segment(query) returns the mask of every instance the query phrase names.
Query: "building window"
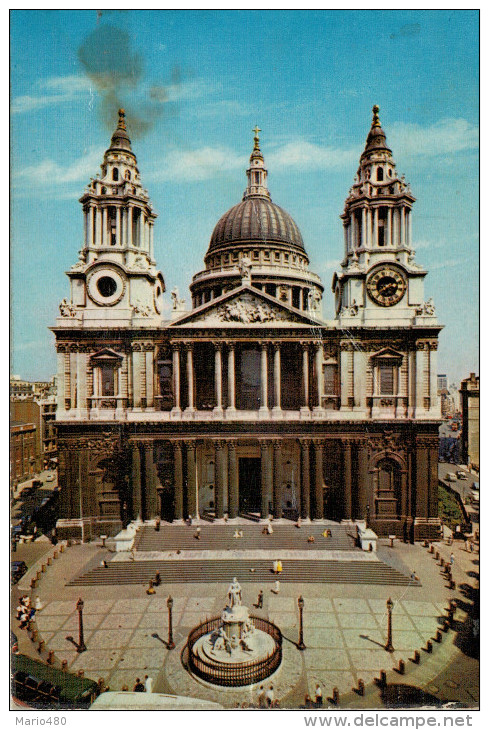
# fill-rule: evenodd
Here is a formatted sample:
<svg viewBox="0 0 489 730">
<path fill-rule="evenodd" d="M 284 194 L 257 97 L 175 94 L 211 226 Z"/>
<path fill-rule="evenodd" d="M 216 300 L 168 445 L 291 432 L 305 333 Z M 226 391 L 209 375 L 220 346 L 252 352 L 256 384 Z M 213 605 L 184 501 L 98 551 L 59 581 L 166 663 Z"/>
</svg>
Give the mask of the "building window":
<svg viewBox="0 0 489 730">
<path fill-rule="evenodd" d="M 379 395 L 394 395 L 395 373 L 395 366 L 389 362 L 384 362 L 380 361 L 378 366 L 379 380 Z"/>
<path fill-rule="evenodd" d="M 100 366 L 101 376 L 101 396 L 115 396 L 115 371 L 113 366 L 108 364 L 104 364 Z"/>
<path fill-rule="evenodd" d="M 112 173 L 112 177 L 113 181 L 118 181 L 119 179 L 119 170 L 116 168 L 114 168 Z"/>
<path fill-rule="evenodd" d="M 125 179 L 127 180 L 131 180 L 131 172 L 128 170 L 126 170 L 125 173 Z"/>
<path fill-rule="evenodd" d="M 324 370 L 324 395 L 337 395 L 338 381 L 338 369 L 336 363 L 328 363 L 323 366 Z"/>
<path fill-rule="evenodd" d="M 384 172 L 382 168 L 378 166 L 377 171 L 377 181 L 383 181 L 384 179 Z"/>
</svg>

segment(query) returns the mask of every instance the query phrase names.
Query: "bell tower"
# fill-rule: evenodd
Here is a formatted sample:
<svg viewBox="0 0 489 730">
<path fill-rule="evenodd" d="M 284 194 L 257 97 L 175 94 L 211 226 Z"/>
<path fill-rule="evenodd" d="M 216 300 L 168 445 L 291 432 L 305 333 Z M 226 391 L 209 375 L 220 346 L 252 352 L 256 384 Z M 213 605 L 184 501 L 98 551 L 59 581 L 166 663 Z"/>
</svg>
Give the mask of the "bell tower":
<svg viewBox="0 0 489 730">
<path fill-rule="evenodd" d="M 337 320 L 346 319 L 352 323 L 375 323 L 396 321 L 413 324 L 413 318 L 435 315 L 433 303 L 423 301 L 423 280 L 427 273 L 415 260 L 415 252 L 412 247 L 412 210 L 415 199 L 403 175 L 399 175 L 379 119 L 379 106 L 374 105 L 372 123 L 353 184 L 349 192 L 342 215 L 344 231 L 344 258 L 341 265 L 342 271 L 333 277 L 333 290 L 335 294 Z"/>
<path fill-rule="evenodd" d="M 124 109 L 119 109 L 118 123 L 101 165 L 101 172 L 91 180 L 80 200 L 83 207 L 84 237 L 78 260 L 67 273 L 71 286 L 70 300 L 63 299 L 57 326 L 71 326 L 74 318 L 87 326 L 155 325 L 160 320 L 162 297 L 165 287 L 162 274 L 156 270 L 154 257 L 153 228 L 156 217 L 147 192 L 142 185 L 135 155 L 127 132 Z"/>
</svg>

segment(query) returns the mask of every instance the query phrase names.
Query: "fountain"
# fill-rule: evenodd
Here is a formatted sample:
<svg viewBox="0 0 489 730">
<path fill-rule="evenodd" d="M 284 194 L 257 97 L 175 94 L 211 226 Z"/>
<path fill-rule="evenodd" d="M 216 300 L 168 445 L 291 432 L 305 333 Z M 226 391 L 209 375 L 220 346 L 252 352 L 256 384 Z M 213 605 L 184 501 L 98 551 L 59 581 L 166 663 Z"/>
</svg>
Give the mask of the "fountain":
<svg viewBox="0 0 489 730">
<path fill-rule="evenodd" d="M 189 668 L 191 672 L 210 683 L 225 686 L 243 686 L 261 681 L 272 674 L 280 665 L 282 657 L 282 638 L 280 630 L 272 623 L 266 620 L 249 614 L 249 609 L 242 604 L 241 587 L 235 577 L 228 589 L 228 602 L 221 615 L 202 623 L 189 634 L 187 643 Z"/>
</svg>

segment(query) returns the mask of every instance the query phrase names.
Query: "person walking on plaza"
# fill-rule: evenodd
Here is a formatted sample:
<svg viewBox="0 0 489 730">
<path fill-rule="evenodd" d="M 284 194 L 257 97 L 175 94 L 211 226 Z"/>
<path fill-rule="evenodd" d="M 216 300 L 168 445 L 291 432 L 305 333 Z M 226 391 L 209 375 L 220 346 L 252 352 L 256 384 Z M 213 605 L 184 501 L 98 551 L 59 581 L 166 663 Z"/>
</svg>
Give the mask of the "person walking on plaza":
<svg viewBox="0 0 489 730">
<path fill-rule="evenodd" d="M 263 590 L 260 590 L 258 594 L 257 601 L 255 605 L 255 607 L 260 609 L 263 608 Z"/>
<path fill-rule="evenodd" d="M 454 562 L 454 556 L 453 552 L 451 552 L 450 557 L 450 565 L 453 566 Z"/>
<path fill-rule="evenodd" d="M 258 708 L 262 709 L 266 708 L 267 704 L 266 695 L 263 684 L 261 685 L 259 689 L 258 700 Z"/>
<path fill-rule="evenodd" d="M 145 684 L 144 682 L 145 687 L 145 691 L 148 693 L 152 693 L 153 691 L 153 679 L 147 675 L 145 675 Z"/>
<path fill-rule="evenodd" d="M 145 688 L 139 677 L 137 678 L 136 679 L 135 684 L 133 690 L 133 692 L 145 692 Z"/>
<path fill-rule="evenodd" d="M 283 561 L 279 560 L 277 562 L 277 568 L 276 573 L 280 575 L 283 569 L 282 562 Z"/>
<path fill-rule="evenodd" d="M 266 703 L 269 708 L 272 707 L 275 698 L 274 693 L 273 685 L 271 684 L 269 688 L 266 692 Z"/>
<path fill-rule="evenodd" d="M 278 594 L 280 590 L 280 584 L 279 580 L 276 580 L 273 589 L 271 589 L 273 593 Z"/>
<path fill-rule="evenodd" d="M 323 697 L 321 688 L 319 684 L 319 683 L 316 684 L 315 693 L 315 701 L 316 707 L 322 707 L 323 703 Z"/>
</svg>

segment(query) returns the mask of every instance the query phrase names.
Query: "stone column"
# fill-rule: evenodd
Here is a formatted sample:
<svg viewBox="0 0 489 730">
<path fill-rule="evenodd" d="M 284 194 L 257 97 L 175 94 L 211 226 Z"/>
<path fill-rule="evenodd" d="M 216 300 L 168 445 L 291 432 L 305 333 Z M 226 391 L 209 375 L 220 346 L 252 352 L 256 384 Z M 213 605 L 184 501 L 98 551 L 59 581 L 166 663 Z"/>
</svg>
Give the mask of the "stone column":
<svg viewBox="0 0 489 730">
<path fill-rule="evenodd" d="M 387 236 L 386 245 L 391 246 L 392 244 L 392 208 L 388 208 L 387 213 Z"/>
<path fill-rule="evenodd" d="M 178 344 L 172 344 L 172 361 L 173 359 L 172 367 L 173 389 L 173 403 L 172 414 L 181 414 L 180 385 L 180 352 Z"/>
<path fill-rule="evenodd" d="M 181 442 L 177 441 L 173 443 L 174 463 L 174 499 L 175 519 L 182 520 L 184 516 L 183 513 L 183 475 L 182 452 L 182 446 Z"/>
<path fill-rule="evenodd" d="M 150 257 L 153 261 L 154 257 L 154 225 L 153 221 L 149 221 L 149 249 Z"/>
<path fill-rule="evenodd" d="M 93 246 L 94 242 L 94 207 L 90 204 L 88 211 L 88 225 L 87 246 Z"/>
<path fill-rule="evenodd" d="M 349 347 L 350 347 L 348 343 L 342 342 L 340 345 L 340 410 L 349 410 L 348 394 L 349 396 Z"/>
<path fill-rule="evenodd" d="M 225 481 L 224 476 L 224 453 L 223 449 L 224 443 L 220 440 L 214 441 L 215 455 L 215 516 L 221 519 L 224 515 L 224 485 Z"/>
<path fill-rule="evenodd" d="M 273 412 L 277 415 L 281 414 L 281 358 L 280 343 L 274 343 L 274 403 Z"/>
<path fill-rule="evenodd" d="M 151 344 L 145 352 L 146 389 L 146 408 L 154 409 L 154 350 Z"/>
<path fill-rule="evenodd" d="M 270 452 L 270 445 L 265 441 L 260 442 L 261 462 L 261 517 L 264 519 L 268 517 L 272 491 L 272 468 Z"/>
<path fill-rule="evenodd" d="M 358 482 L 357 497 L 357 508 L 355 516 L 356 519 L 365 519 L 368 505 L 372 516 L 374 506 L 371 502 L 370 485 L 368 466 L 368 452 L 366 443 L 360 443 L 357 448 L 357 462 L 358 466 L 357 475 Z"/>
<path fill-rule="evenodd" d="M 108 210 L 105 206 L 102 210 L 102 244 L 103 246 L 107 246 L 108 232 Z"/>
<path fill-rule="evenodd" d="M 65 356 L 64 352 L 57 348 L 57 375 L 58 379 L 57 386 L 57 393 L 56 397 L 57 409 L 56 409 L 58 414 L 65 410 Z"/>
<path fill-rule="evenodd" d="M 141 399 L 142 395 L 141 390 L 141 373 L 142 373 L 140 343 L 133 343 L 132 360 L 133 365 L 132 370 L 133 396 L 133 406 L 136 410 L 141 408 Z"/>
<path fill-rule="evenodd" d="M 301 454 L 301 508 L 300 512 L 302 519 L 310 518 L 310 441 L 299 439 Z"/>
<path fill-rule="evenodd" d="M 127 243 L 127 210 L 124 206 L 121 210 L 121 245 L 126 247 Z"/>
<path fill-rule="evenodd" d="M 352 471 L 351 448 L 351 441 L 347 439 L 343 441 L 343 470 L 344 492 L 344 518 L 348 519 L 352 519 Z"/>
<path fill-rule="evenodd" d="M 195 411 L 194 402 L 194 379 L 193 356 L 193 346 L 191 343 L 185 345 L 187 356 L 187 374 L 188 396 L 188 406 L 186 410 L 189 412 Z"/>
<path fill-rule="evenodd" d="M 377 206 L 375 209 L 374 207 L 374 219 L 373 240 L 373 244 L 378 247 L 378 216 L 379 210 Z"/>
<path fill-rule="evenodd" d="M 222 343 L 214 343 L 215 353 L 215 396 L 216 404 L 214 410 L 214 412 L 222 417 Z"/>
<path fill-rule="evenodd" d="M 95 212 L 95 244 L 101 246 L 102 244 L 102 214 L 100 209 L 96 208 L 94 212 Z"/>
<path fill-rule="evenodd" d="M 425 347 L 427 347 L 426 343 L 422 342 L 416 342 L 416 363 L 415 368 L 416 390 L 416 405 L 415 416 L 420 416 L 424 409 L 424 393 L 425 389 L 424 376 Z"/>
<path fill-rule="evenodd" d="M 282 440 L 274 440 L 273 444 L 273 516 L 279 519 L 282 515 Z"/>
<path fill-rule="evenodd" d="M 228 406 L 227 411 L 231 412 L 235 411 L 236 406 L 235 401 L 235 347 L 234 343 L 229 343 L 228 346 Z"/>
<path fill-rule="evenodd" d="M 401 206 L 401 212 L 400 235 L 400 242 L 401 246 L 405 246 L 406 244 L 406 225 L 405 206 Z"/>
<path fill-rule="evenodd" d="M 122 242 L 121 239 L 121 208 L 117 206 L 116 211 L 116 243 L 120 246 Z"/>
<path fill-rule="evenodd" d="M 127 245 L 131 247 L 133 244 L 133 206 L 129 204 L 127 211 Z"/>
<path fill-rule="evenodd" d="M 324 393 L 324 386 L 323 363 L 323 348 L 322 344 L 316 344 L 315 347 L 316 348 L 315 355 L 316 378 L 317 384 L 317 406 L 313 409 L 322 411 L 322 396 Z"/>
<path fill-rule="evenodd" d="M 146 519 L 154 518 L 157 514 L 157 498 L 154 468 L 154 450 L 153 443 L 145 443 L 144 446 L 145 462 L 144 466 L 145 470 L 145 495 L 144 502 L 146 509 Z"/>
<path fill-rule="evenodd" d="M 314 492 L 313 515 L 313 519 L 323 519 L 324 514 L 323 499 L 323 488 L 324 484 L 323 471 L 323 455 L 324 443 L 318 439 L 313 439 L 314 457 Z"/>
<path fill-rule="evenodd" d="M 260 382 L 261 405 L 259 410 L 265 415 L 268 414 L 268 360 L 267 356 L 268 346 L 268 342 L 261 342 L 261 359 Z"/>
<path fill-rule="evenodd" d="M 310 414 L 309 403 L 309 350 L 308 343 L 301 343 L 302 351 L 302 399 L 301 412 L 305 415 Z"/>
<path fill-rule="evenodd" d="M 76 385 L 77 389 L 77 409 L 82 415 L 86 413 L 87 405 L 87 384 L 86 380 L 87 364 L 87 354 L 84 352 L 78 351 L 77 356 L 77 381 Z"/>
<path fill-rule="evenodd" d="M 196 472 L 196 444 L 195 440 L 185 442 L 186 447 L 187 465 L 187 509 L 190 516 L 195 518 L 197 511 L 197 498 L 196 491 L 197 487 Z"/>
<path fill-rule="evenodd" d="M 238 463 L 236 449 L 236 442 L 230 441 L 228 444 L 228 457 L 229 479 L 229 495 L 228 510 L 229 518 L 234 518 L 238 516 L 239 508 L 239 482 Z"/>
<path fill-rule="evenodd" d="M 134 443 L 131 445 L 132 459 L 131 473 L 132 487 L 132 499 L 133 519 L 140 520 L 142 519 L 141 499 L 141 461 L 140 452 L 138 444 Z"/>
</svg>

